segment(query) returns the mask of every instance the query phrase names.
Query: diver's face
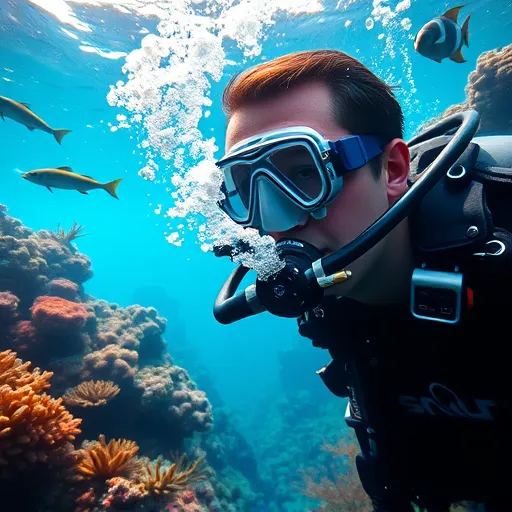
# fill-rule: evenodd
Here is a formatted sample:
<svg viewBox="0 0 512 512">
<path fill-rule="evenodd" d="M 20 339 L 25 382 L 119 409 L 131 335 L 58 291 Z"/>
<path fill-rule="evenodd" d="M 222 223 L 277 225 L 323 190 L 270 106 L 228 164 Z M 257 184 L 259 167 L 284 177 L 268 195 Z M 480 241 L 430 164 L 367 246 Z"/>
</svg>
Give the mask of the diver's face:
<svg viewBox="0 0 512 512">
<path fill-rule="evenodd" d="M 305 224 L 284 232 L 269 233 L 277 241 L 283 238 L 292 238 L 301 239 L 315 245 L 318 249 L 335 252 L 351 241 L 369 226 L 388 209 L 391 200 L 388 189 L 386 168 L 384 169 L 379 180 L 375 179 L 368 164 L 345 177 L 343 189 L 329 207 L 325 218 L 317 220 L 309 216 Z M 335 140 L 352 134 L 336 123 L 331 110 L 331 96 L 326 84 L 315 82 L 302 84 L 278 97 L 241 108 L 233 113 L 228 125 L 226 137 L 226 152 L 239 141 L 266 131 L 284 127 L 301 125 L 310 127 L 316 130 L 327 139 Z M 347 268 L 353 271 L 353 278 L 341 285 L 347 294 L 375 264 L 384 249 L 385 239 Z"/>
</svg>

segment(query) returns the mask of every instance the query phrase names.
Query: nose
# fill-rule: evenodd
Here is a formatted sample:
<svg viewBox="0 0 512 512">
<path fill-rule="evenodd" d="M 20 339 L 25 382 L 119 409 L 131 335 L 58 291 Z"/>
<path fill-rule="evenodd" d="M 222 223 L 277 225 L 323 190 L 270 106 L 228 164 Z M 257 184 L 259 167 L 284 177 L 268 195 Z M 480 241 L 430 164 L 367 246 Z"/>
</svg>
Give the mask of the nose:
<svg viewBox="0 0 512 512">
<path fill-rule="evenodd" d="M 308 224 L 308 218 L 298 224 L 292 229 L 287 231 L 277 232 L 270 232 L 268 233 L 275 241 L 277 243 L 281 240 L 287 238 L 294 238 L 298 232 Z"/>
</svg>

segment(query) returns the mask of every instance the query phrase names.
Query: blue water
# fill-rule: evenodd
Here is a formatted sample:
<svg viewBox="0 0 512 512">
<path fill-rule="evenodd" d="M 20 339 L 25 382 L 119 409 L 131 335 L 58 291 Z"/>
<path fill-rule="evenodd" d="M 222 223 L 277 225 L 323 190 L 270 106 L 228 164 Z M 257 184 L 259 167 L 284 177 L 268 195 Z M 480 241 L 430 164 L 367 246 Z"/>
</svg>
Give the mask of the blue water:
<svg viewBox="0 0 512 512">
<path fill-rule="evenodd" d="M 161 203 L 163 210 L 172 206 L 172 184 L 142 179 L 138 172 L 146 163 L 144 153 L 137 146 L 143 137 L 136 127 L 111 131 L 118 114 L 128 114 L 123 108 L 108 105 L 106 96 L 118 80 L 127 80 L 121 69 L 126 57 L 111 58 L 82 50 L 80 46 L 95 47 L 111 57 L 115 51 L 128 55 L 139 48 L 146 34 L 157 34 L 158 16 L 144 13 L 145 2 L 116 2 L 128 12 L 122 12 L 107 1 L 88 2 L 4 0 L 0 12 L 0 95 L 30 104 L 34 111 L 53 126 L 72 130 L 59 147 L 51 135 L 38 131 L 32 132 L 8 119 L 0 124 L 2 154 L 0 169 L 0 202 L 32 229 L 69 228 L 76 219 L 89 235 L 76 241 L 77 248 L 91 258 L 94 277 L 84 285 L 87 293 L 124 306 L 145 300 L 169 317 L 168 342 L 170 353 L 186 339 L 199 363 L 206 368 L 217 390 L 249 440 L 257 436 L 250 426 L 271 398 L 277 399 L 282 392 L 278 352 L 298 346 L 305 354 L 289 372 L 291 380 L 313 375 L 308 381 L 309 391 L 321 400 L 329 400 L 343 409 L 313 374 L 328 358 L 328 354 L 313 348 L 297 333 L 295 321 L 262 315 L 228 326 L 219 325 L 212 316 L 213 301 L 233 266 L 228 259 L 216 259 L 211 252 L 203 252 L 193 230 L 184 232 L 185 241 L 180 247 L 167 242 L 169 220 L 154 212 Z M 398 95 L 406 116 L 406 138 L 411 137 L 418 125 L 453 104 L 464 101 L 466 83 L 480 53 L 511 44 L 510 0 L 468 2 L 461 16 L 471 11 L 470 46 L 462 50 L 467 63 L 435 63 L 414 53 L 412 37 L 424 23 L 456 4 L 431 0 L 411 1 L 410 6 L 397 14 L 393 24 L 384 27 L 379 19 L 369 31 L 366 22 L 376 5 L 390 6 L 393 11 L 398 2 L 336 2 L 325 0 L 321 12 L 294 15 L 284 10 L 275 13 L 274 24 L 264 25 L 260 34 L 261 54 L 245 58 L 233 39 L 222 40 L 229 63 L 219 81 L 208 75 L 212 105 L 202 108 L 212 114 L 201 118 L 198 126 L 205 138 L 215 137 L 218 158 L 223 153 L 225 120 L 220 106 L 220 94 L 233 72 L 292 51 L 334 47 L 355 56 L 386 80 L 401 85 Z M 53 192 L 20 179 L 20 173 L 36 168 L 70 166 L 76 171 L 106 181 L 122 177 L 117 200 L 100 190 L 84 196 L 73 191 L 57 190 Z M 57 6 L 66 7 L 72 23 L 57 19 Z M 173 2 L 159 2 L 163 10 L 174 12 Z M 191 4 L 198 11 L 215 1 Z M 410 31 L 400 26 L 400 20 L 410 19 Z M 75 23 L 86 23 L 91 31 L 80 31 Z M 156 149 L 156 161 L 172 167 L 172 161 L 163 162 Z M 251 10 L 240 19 L 251 20 Z"/>
</svg>

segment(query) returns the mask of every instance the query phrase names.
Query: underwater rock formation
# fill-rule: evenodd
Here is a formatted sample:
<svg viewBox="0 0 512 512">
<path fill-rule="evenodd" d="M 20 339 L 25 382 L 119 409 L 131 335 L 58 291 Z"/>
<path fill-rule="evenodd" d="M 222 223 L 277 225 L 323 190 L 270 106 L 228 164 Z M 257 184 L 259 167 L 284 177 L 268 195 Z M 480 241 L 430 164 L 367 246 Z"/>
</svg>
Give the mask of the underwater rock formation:
<svg viewBox="0 0 512 512">
<path fill-rule="evenodd" d="M 499 133 L 512 133 L 512 103 L 510 99 L 510 93 L 512 89 L 512 44 L 507 46 L 482 53 L 477 60 L 476 69 L 468 75 L 468 81 L 465 88 L 466 98 L 465 102 L 448 107 L 441 115 L 424 123 L 418 129 L 418 133 L 438 121 L 455 113 L 468 109 L 474 109 L 480 113 L 481 121 L 478 134 Z"/>
</svg>

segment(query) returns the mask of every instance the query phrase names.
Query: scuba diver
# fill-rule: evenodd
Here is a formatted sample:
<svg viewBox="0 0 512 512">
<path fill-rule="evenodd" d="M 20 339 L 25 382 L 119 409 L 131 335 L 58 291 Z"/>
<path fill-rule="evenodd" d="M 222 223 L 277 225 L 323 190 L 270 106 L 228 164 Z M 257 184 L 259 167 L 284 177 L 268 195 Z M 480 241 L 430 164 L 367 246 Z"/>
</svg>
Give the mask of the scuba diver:
<svg viewBox="0 0 512 512">
<path fill-rule="evenodd" d="M 225 155 L 216 163 L 223 173 L 221 209 L 236 223 L 273 237 L 284 266 L 269 278 L 259 279 L 239 293 L 238 286 L 249 269 L 239 264 L 219 292 L 213 310 L 218 322 L 228 324 L 264 312 L 296 320 L 299 332 L 316 346 L 329 351 L 331 361 L 317 372 L 333 395 L 347 399 L 346 422 L 355 432 L 361 450 L 355 461 L 361 483 L 377 512 L 410 512 L 413 504 L 431 511 L 448 511 L 452 503 L 471 501 L 482 504 L 487 512 L 509 510 L 508 474 L 512 405 L 507 377 L 510 373 L 507 321 L 510 310 L 510 259 L 512 239 L 512 144 L 507 136 L 477 136 L 480 118 L 474 109 L 456 113 L 433 124 L 407 143 L 403 139 L 403 113 L 392 89 L 355 58 L 338 51 L 323 50 L 292 53 L 258 65 L 232 77 L 223 94 L 223 105 L 228 118 Z M 219 247 L 217 256 L 232 255 L 232 247 Z"/>
</svg>

